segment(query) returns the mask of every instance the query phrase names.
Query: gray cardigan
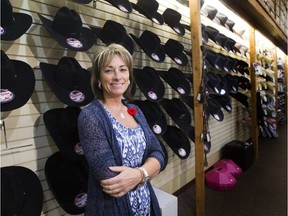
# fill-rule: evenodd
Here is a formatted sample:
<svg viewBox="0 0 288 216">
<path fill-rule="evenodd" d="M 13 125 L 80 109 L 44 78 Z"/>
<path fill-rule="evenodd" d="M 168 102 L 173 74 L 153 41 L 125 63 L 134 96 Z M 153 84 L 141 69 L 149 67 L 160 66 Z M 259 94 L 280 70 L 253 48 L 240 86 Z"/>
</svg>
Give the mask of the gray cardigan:
<svg viewBox="0 0 288 216">
<path fill-rule="evenodd" d="M 114 133 L 112 125 L 109 118 L 99 100 L 95 99 L 85 108 L 81 110 L 78 120 L 78 126 L 80 142 L 89 166 L 89 174 L 87 198 L 87 205 L 85 209 L 85 216 L 128 216 L 133 215 L 128 195 L 126 195 L 120 198 L 114 198 L 102 191 L 102 187 L 100 185 L 100 180 L 107 179 L 115 176 L 118 174 L 108 169 L 109 166 L 122 166 L 122 159 L 121 152 Z M 156 159 L 160 162 L 161 170 L 162 171 L 164 167 L 164 154 L 161 146 L 158 140 L 149 127 L 147 122 L 143 114 L 137 106 L 133 104 L 127 104 L 128 107 L 133 107 L 137 109 L 137 112 L 134 116 L 135 120 L 140 124 L 144 132 L 147 144 L 142 163 L 149 157 L 152 157 Z M 151 198 L 151 215 L 159 216 L 161 214 L 157 198 L 150 182 L 148 182 Z"/>
</svg>

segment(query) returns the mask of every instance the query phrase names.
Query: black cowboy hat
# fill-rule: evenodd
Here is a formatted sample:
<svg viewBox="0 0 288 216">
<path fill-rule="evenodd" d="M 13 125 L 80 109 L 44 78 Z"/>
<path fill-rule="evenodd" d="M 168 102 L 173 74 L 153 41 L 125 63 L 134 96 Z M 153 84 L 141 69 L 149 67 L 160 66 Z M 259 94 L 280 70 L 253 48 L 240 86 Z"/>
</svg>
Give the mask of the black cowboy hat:
<svg viewBox="0 0 288 216">
<path fill-rule="evenodd" d="M 221 76 L 212 72 L 207 72 L 206 75 L 208 78 L 208 84 L 212 90 L 213 89 L 217 94 L 224 95 L 226 93 L 226 89 L 223 88 L 224 85 L 223 85 Z"/>
<path fill-rule="evenodd" d="M 79 114 L 81 110 L 79 107 L 69 107 L 64 108 L 59 108 L 51 109 L 47 111 L 43 114 L 43 119 L 46 127 L 53 140 L 58 147 L 61 153 L 66 157 L 73 160 L 76 160 L 83 157 L 83 151 L 80 142 L 78 132 L 78 125 L 77 123 Z"/>
<path fill-rule="evenodd" d="M 203 50 L 203 56 L 205 65 L 207 61 L 211 66 L 212 66 L 218 70 L 222 69 L 217 65 L 220 65 L 216 63 L 218 62 L 219 64 L 218 60 L 220 57 L 220 55 L 217 55 L 219 54 L 211 50 L 205 50 L 207 49 Z"/>
<path fill-rule="evenodd" d="M 58 99 L 63 103 L 70 106 L 82 106 L 86 105 L 92 101 L 94 97 L 90 84 L 91 73 L 87 70 L 82 68 L 76 59 L 71 57 L 62 57 L 59 61 L 57 65 L 54 65 L 46 63 L 40 63 L 40 68 L 45 79 L 47 83 Z"/>
<path fill-rule="evenodd" d="M 240 92 L 230 92 L 229 94 L 235 99 L 241 103 L 245 108 L 248 108 L 249 107 L 248 96 Z"/>
<path fill-rule="evenodd" d="M 226 80 L 227 86 L 227 91 L 229 92 L 233 91 L 231 92 L 237 92 L 238 90 L 238 81 L 237 77 L 239 76 L 234 76 L 230 74 L 227 73 L 227 74 L 222 77 Z"/>
<path fill-rule="evenodd" d="M 1 40 L 7 40 L 5 41 L 15 40 L 19 38 L 21 36 L 28 30 L 32 23 L 32 18 L 30 15 L 22 13 L 17 12 L 13 12 L 13 8 L 9 0 L 1 0 L 1 23 L 0 32 Z"/>
<path fill-rule="evenodd" d="M 210 98 L 207 99 L 207 113 L 209 113 L 212 117 L 218 121 L 222 122 L 224 118 L 224 114 L 222 110 L 221 111 L 221 106 L 219 102 L 215 99 L 210 97 Z"/>
<path fill-rule="evenodd" d="M 216 100 L 221 106 L 223 108 L 228 112 L 230 113 L 232 112 L 232 108 L 231 101 L 229 95 L 223 95 L 211 94 L 208 96 Z"/>
<path fill-rule="evenodd" d="M 61 7 L 56 13 L 55 17 L 52 21 L 39 14 L 38 15 L 40 19 L 51 35 L 60 45 L 71 50 L 78 51 L 86 51 L 92 47 L 94 43 L 94 36 L 93 31 L 89 28 L 83 27 L 80 15 L 74 10 L 66 7 Z"/>
<path fill-rule="evenodd" d="M 184 103 L 178 98 L 166 99 L 168 98 L 163 98 L 160 102 L 161 105 L 168 114 L 172 119 L 180 128 L 181 129 L 185 130 L 187 128 L 191 125 L 191 115 L 188 109 Z"/>
<path fill-rule="evenodd" d="M 186 66 L 188 63 L 188 59 L 185 53 L 184 52 L 184 46 L 179 42 L 173 39 L 168 39 L 165 44 L 164 46 L 166 54 L 177 64 L 181 66 Z"/>
<path fill-rule="evenodd" d="M 131 32 L 130 34 L 133 39 L 141 48 L 149 57 L 151 59 L 154 61 L 159 62 L 163 62 L 165 58 L 165 51 L 160 39 L 156 34 L 150 31 L 146 30 L 144 30 L 139 38 L 134 35 Z"/>
<path fill-rule="evenodd" d="M 1 215 L 6 216 L 23 215 L 36 216 L 40 216 L 41 214 L 43 203 L 43 191 L 41 183 L 37 175 L 31 170 L 25 167 L 19 166 L 8 166 L 6 167 L 1 167 Z"/>
<path fill-rule="evenodd" d="M 180 23 L 182 15 L 178 12 L 177 11 L 170 8 L 166 8 L 162 15 L 164 19 L 164 22 L 170 27 L 179 35 L 183 36 L 185 33 L 185 29 L 183 25 L 183 24 Z"/>
<path fill-rule="evenodd" d="M 88 165 L 85 159 L 75 161 L 67 159 L 61 152 L 57 152 L 49 156 L 45 164 L 45 173 L 46 179 L 51 190 L 56 200 L 66 213 L 74 215 L 84 213 L 85 207 L 87 203 L 87 196 L 88 174 Z"/>
<path fill-rule="evenodd" d="M 161 14 L 157 12 L 159 5 L 159 3 L 155 0 L 148 0 L 150 1 L 144 0 L 138 0 L 136 4 L 131 2 L 131 4 L 133 8 L 134 9 L 155 23 L 159 25 L 163 25 L 164 23 L 164 19 Z"/>
<path fill-rule="evenodd" d="M 182 130 L 175 126 L 169 125 L 167 125 L 167 128 L 164 134 L 161 136 L 163 139 L 176 155 L 181 159 L 186 159 L 188 158 L 191 151 L 191 149 L 190 142 L 188 138 Z"/>
<path fill-rule="evenodd" d="M 167 127 L 167 122 L 166 117 L 164 113 L 158 104 L 159 103 L 157 103 L 147 100 L 141 101 L 143 100 L 134 100 L 133 103 L 137 105 L 141 110 L 145 116 L 150 127 L 153 132 L 157 135 L 162 135 L 165 131 Z"/>
<path fill-rule="evenodd" d="M 191 91 L 191 88 L 189 80 L 186 77 L 183 72 L 176 68 L 172 67 L 167 71 L 157 71 L 160 76 L 175 90 L 181 95 L 189 95 Z"/>
<path fill-rule="evenodd" d="M 244 90 L 251 90 L 251 84 L 249 79 L 244 76 L 236 76 L 234 77 L 238 80 L 237 81 L 238 86 Z"/>
<path fill-rule="evenodd" d="M 230 49 L 230 47 L 226 46 L 226 42 L 228 41 L 228 37 L 225 35 L 221 33 L 219 33 L 216 38 L 216 43 L 226 50 Z"/>
<path fill-rule="evenodd" d="M 128 1 L 130 0 L 104 0 L 106 1 L 112 5 L 113 6 L 117 8 L 121 11 L 127 13 L 131 13 L 132 11 L 132 6 L 130 2 Z"/>
<path fill-rule="evenodd" d="M 243 75 L 245 72 L 248 76 L 250 74 L 249 69 L 249 64 L 246 62 L 242 60 L 238 60 L 236 64 L 237 71 L 241 73 Z"/>
<path fill-rule="evenodd" d="M 26 63 L 22 61 L 16 60 L 10 60 L 8 56 L 1 49 L 1 90 L 0 94 L 1 98 L 1 111 L 10 111 L 18 108 L 26 104 L 29 99 L 34 91 L 35 83 L 35 76 L 32 68 Z"/>
<path fill-rule="evenodd" d="M 119 23 L 112 20 L 107 20 L 102 28 L 90 26 L 92 30 L 96 35 L 96 37 L 99 37 L 101 41 L 107 45 L 112 44 L 110 43 L 115 43 L 119 44 L 123 46 L 132 54 L 134 53 L 134 43 L 131 37 L 126 33 L 126 29 Z"/>
<path fill-rule="evenodd" d="M 134 74 L 134 78 L 137 84 L 142 92 L 148 100 L 155 102 L 161 101 L 165 93 L 165 87 L 158 74 L 154 68 L 147 66 L 146 66 L 141 69 L 138 69 L 134 68 L 133 72 Z"/>
<path fill-rule="evenodd" d="M 220 32 L 215 28 L 211 26 L 207 25 L 204 29 L 203 32 L 207 34 L 208 38 L 215 42 L 216 44 L 216 39 Z"/>
<path fill-rule="evenodd" d="M 180 95 L 180 100 L 181 100 L 192 109 L 194 109 L 194 96 L 188 95 Z"/>
<path fill-rule="evenodd" d="M 201 23 L 202 40 L 203 43 L 206 44 L 208 43 L 208 38 L 209 40 L 207 33 L 204 31 L 206 26 L 205 25 Z M 191 26 L 186 24 L 182 24 L 186 30 L 190 31 L 191 33 Z M 190 51 L 189 57 L 190 56 L 192 56 Z"/>
</svg>

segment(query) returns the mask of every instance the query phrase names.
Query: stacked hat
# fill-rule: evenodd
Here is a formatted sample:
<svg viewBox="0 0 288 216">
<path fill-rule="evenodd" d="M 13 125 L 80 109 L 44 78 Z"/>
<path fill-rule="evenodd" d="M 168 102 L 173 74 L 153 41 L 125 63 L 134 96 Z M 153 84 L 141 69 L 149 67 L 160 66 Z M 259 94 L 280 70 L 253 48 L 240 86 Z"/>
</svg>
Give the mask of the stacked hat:
<svg viewBox="0 0 288 216">
<path fill-rule="evenodd" d="M 17 166 L 8 166 L 6 167 L 1 167 L 1 215 L 6 216 L 19 215 L 23 215 L 40 216 L 41 214 L 43 203 L 43 191 L 41 183 L 37 175 L 31 170 L 25 167 Z"/>
<path fill-rule="evenodd" d="M 22 13 L 17 12 L 13 12 L 13 8 L 9 0 L 1 0 L 1 21 L 0 32 L 1 40 L 7 40 L 5 41 L 15 40 L 19 38 L 21 36 L 28 30 L 32 23 L 32 18 L 30 15 Z"/>
<path fill-rule="evenodd" d="M 153 102 L 156 102 L 161 101 L 165 93 L 165 87 L 158 74 L 154 68 L 147 66 L 143 67 L 145 68 L 139 69 L 134 68 L 133 72 L 134 74 L 134 78 L 136 82 L 140 89 L 147 99 Z"/>
<path fill-rule="evenodd" d="M 139 100 L 134 100 L 133 103 L 135 103 L 141 110 L 146 118 L 149 125 L 153 132 L 157 135 L 162 135 L 165 131 L 167 126 L 167 122 L 166 117 L 164 113 L 158 104 L 154 102 L 152 102 L 148 100 L 143 101 Z"/>
<path fill-rule="evenodd" d="M 164 140 L 177 156 L 181 159 L 186 159 L 188 158 L 191 151 L 191 149 L 190 142 L 188 138 L 184 133 L 184 132 L 177 127 L 176 126 L 168 125 L 167 124 L 167 128 L 164 134 L 161 136 Z"/>
<path fill-rule="evenodd" d="M 26 63 L 22 61 L 16 60 L 10 60 L 8 56 L 1 50 L 1 88 L 0 97 L 1 111 L 10 111 L 18 108 L 25 105 L 31 96 L 34 90 L 35 84 L 35 77 L 33 69 Z"/>
<path fill-rule="evenodd" d="M 222 95 L 226 94 L 227 90 L 226 92 L 225 85 L 223 85 L 222 77 L 219 75 L 215 74 L 212 72 L 208 72 L 209 73 L 206 73 L 207 78 L 208 76 L 208 83 L 211 88 L 218 94 Z"/>
<path fill-rule="evenodd" d="M 57 65 L 54 65 L 46 63 L 40 63 L 40 67 L 43 75 L 49 86 L 59 100 L 63 103 L 70 106 L 82 106 L 86 105 L 92 101 L 94 97 L 90 84 L 91 73 L 87 70 L 82 68 L 76 59 L 69 57 L 62 57 L 59 61 Z"/>
<path fill-rule="evenodd" d="M 228 37 L 225 35 L 221 33 L 219 33 L 216 38 L 216 43 L 220 46 L 226 50 L 229 48 L 227 47 L 226 46 L 226 42 L 228 41 Z"/>
<path fill-rule="evenodd" d="M 238 81 L 237 76 L 232 76 L 231 74 L 227 74 L 222 77 L 226 80 L 227 88 L 228 93 L 232 91 L 233 92 L 237 92 L 238 90 Z"/>
<path fill-rule="evenodd" d="M 55 17 L 52 21 L 39 14 L 40 19 L 51 35 L 60 45 L 71 50 L 78 51 L 86 51 L 92 47 L 94 43 L 94 36 L 93 31 L 89 28 L 82 26 L 82 21 L 80 16 L 75 10 L 65 7 L 61 7 L 56 13 Z"/>
<path fill-rule="evenodd" d="M 215 22 L 220 25 L 225 26 L 226 22 L 227 22 L 228 18 L 224 13 L 218 12 L 217 12 L 213 20 Z"/>
<path fill-rule="evenodd" d="M 228 112 L 230 112 L 228 113 L 232 112 L 232 107 L 230 99 L 231 98 L 227 95 L 223 95 L 211 94 L 208 96 L 216 100 L 221 106 L 223 108 Z"/>
<path fill-rule="evenodd" d="M 224 114 L 222 110 L 221 111 L 221 106 L 217 100 L 213 98 L 208 98 L 207 103 L 207 113 L 208 113 L 218 121 L 222 122 L 224 118 Z"/>
<path fill-rule="evenodd" d="M 212 66 L 218 70 L 222 69 L 219 66 L 219 64 L 218 59 L 219 61 L 220 56 L 221 55 L 219 55 L 215 52 L 211 50 L 205 50 L 203 51 L 203 55 L 205 62 L 207 62 Z M 217 63 L 218 62 L 218 65 Z"/>
<path fill-rule="evenodd" d="M 45 164 L 45 173 L 48 184 L 56 200 L 66 213 L 74 215 L 84 213 L 87 202 L 88 173 L 88 164 L 84 159 L 75 161 L 67 158 L 60 152 L 57 152 L 49 156 Z"/>
<path fill-rule="evenodd" d="M 205 26 L 204 32 L 207 34 L 208 38 L 215 42 L 216 44 L 216 39 L 219 34 L 219 31 L 215 28 L 211 26 Z"/>
<path fill-rule="evenodd" d="M 237 93 L 233 92 L 228 93 L 235 99 L 241 103 L 245 108 L 248 108 L 249 107 L 248 96 L 240 92 L 235 92 Z"/>
<path fill-rule="evenodd" d="M 144 0 L 138 0 L 136 4 L 135 3 L 131 3 L 133 8 L 134 9 L 155 23 L 159 25 L 163 25 L 164 23 L 164 19 L 161 14 L 157 12 L 159 5 L 159 3 L 155 0 L 148 0 L 150 1 Z"/>
<path fill-rule="evenodd" d="M 80 142 L 78 132 L 78 122 L 77 124 L 79 114 L 81 110 L 79 107 L 69 107 L 64 108 L 57 108 L 46 111 L 43 115 L 43 119 L 46 127 L 54 142 L 58 147 L 61 153 L 66 157 L 72 160 L 77 160 L 83 158 L 84 154 Z"/>
<path fill-rule="evenodd" d="M 132 11 L 132 6 L 130 2 L 128 1 L 130 0 L 104 0 L 106 1 L 111 4 L 111 5 L 115 7 L 121 11 L 127 13 L 131 13 Z"/>
<path fill-rule="evenodd" d="M 191 91 L 191 87 L 189 82 L 183 72 L 176 68 L 172 67 L 167 71 L 157 71 L 160 76 L 175 90 L 181 95 L 189 95 Z"/>
<path fill-rule="evenodd" d="M 145 31 L 144 30 L 139 38 L 134 35 L 131 32 L 130 34 L 131 36 L 134 40 L 149 57 L 151 59 L 154 61 L 159 62 L 163 62 L 165 58 L 165 51 L 160 39 L 156 34 L 150 31 L 146 30 Z"/>
<path fill-rule="evenodd" d="M 170 8 L 167 8 L 163 13 L 162 15 L 164 19 L 164 22 L 170 27 L 179 35 L 183 36 L 185 33 L 185 29 L 183 25 L 183 24 L 180 23 L 182 15 L 178 12 L 177 11 Z"/>
<path fill-rule="evenodd" d="M 99 37 L 101 41 L 108 45 L 112 43 L 116 43 L 121 45 L 124 46 L 132 55 L 134 52 L 134 43 L 132 39 L 128 34 L 127 36 L 126 29 L 121 24 L 112 20 L 107 20 L 102 28 L 90 26 L 92 30 L 96 35 L 96 37 Z"/>
<path fill-rule="evenodd" d="M 168 114 L 179 127 L 184 130 L 190 126 L 191 124 L 191 115 L 188 109 L 184 103 L 178 98 L 166 99 L 168 98 L 163 98 L 160 103 L 161 105 Z"/>
<path fill-rule="evenodd" d="M 218 11 L 216 8 L 210 5 L 205 5 L 205 7 L 202 7 L 201 10 L 201 14 L 203 14 L 203 15 L 211 20 L 213 20 L 215 17 Z"/>
<path fill-rule="evenodd" d="M 168 39 L 164 46 L 166 54 L 177 64 L 181 66 L 186 66 L 188 63 L 188 59 L 185 53 L 184 52 L 184 46 L 179 42 L 173 39 Z"/>
</svg>

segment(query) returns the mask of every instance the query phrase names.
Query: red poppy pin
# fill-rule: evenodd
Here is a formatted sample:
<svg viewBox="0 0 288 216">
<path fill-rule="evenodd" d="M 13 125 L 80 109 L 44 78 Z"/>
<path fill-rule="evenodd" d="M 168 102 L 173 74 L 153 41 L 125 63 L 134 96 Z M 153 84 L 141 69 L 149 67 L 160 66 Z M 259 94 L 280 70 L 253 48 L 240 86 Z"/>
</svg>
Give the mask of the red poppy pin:
<svg viewBox="0 0 288 216">
<path fill-rule="evenodd" d="M 129 114 L 133 116 L 137 113 L 137 110 L 135 108 L 131 107 L 130 108 L 129 107 L 127 111 L 128 113 Z"/>
</svg>

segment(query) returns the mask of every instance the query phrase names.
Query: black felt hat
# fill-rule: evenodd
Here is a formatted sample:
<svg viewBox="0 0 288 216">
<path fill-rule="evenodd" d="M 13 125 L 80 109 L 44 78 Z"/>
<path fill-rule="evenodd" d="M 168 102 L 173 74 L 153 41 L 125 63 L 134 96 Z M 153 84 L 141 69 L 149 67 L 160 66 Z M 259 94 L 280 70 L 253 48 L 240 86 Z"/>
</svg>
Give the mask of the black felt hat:
<svg viewBox="0 0 288 216">
<path fill-rule="evenodd" d="M 13 12 L 13 8 L 9 0 L 1 0 L 1 23 L 0 32 L 1 40 L 9 41 L 18 39 L 21 36 L 28 30 L 32 23 L 32 18 L 30 15 L 22 13 L 17 12 Z"/>
<path fill-rule="evenodd" d="M 139 38 L 134 35 L 131 32 L 130 34 L 133 39 L 141 48 L 149 57 L 151 59 L 157 62 L 163 62 L 165 58 L 165 51 L 164 47 L 161 43 L 161 41 L 159 37 L 154 33 L 150 31 L 146 30 L 144 30 Z"/>
<path fill-rule="evenodd" d="M 146 66 L 141 69 L 136 69 L 135 67 L 133 71 L 134 73 L 134 78 L 136 82 L 140 89 L 147 99 L 153 102 L 156 102 L 161 101 L 165 93 L 165 87 L 158 74 L 154 68 L 147 66 Z"/>
<path fill-rule="evenodd" d="M 82 68 L 76 59 L 69 57 L 62 57 L 59 61 L 57 65 L 54 65 L 46 63 L 40 63 L 40 67 L 44 77 L 48 84 L 51 89 L 60 101 L 65 104 L 71 106 L 82 106 L 86 105 L 92 101 L 94 97 L 90 84 L 91 73 L 87 70 Z"/>
<path fill-rule="evenodd" d="M 221 76 L 212 72 L 208 72 L 209 73 L 206 73 L 207 78 L 208 76 L 208 83 L 211 88 L 218 94 L 223 95 L 226 93 L 226 89 L 222 87 L 225 85 L 223 85 Z"/>
<path fill-rule="evenodd" d="M 208 43 L 208 38 L 209 40 L 207 33 L 204 31 L 206 26 L 205 25 L 201 23 L 202 40 L 203 43 L 206 44 Z M 190 25 L 182 24 L 186 30 L 190 31 L 191 33 L 191 27 Z M 191 55 L 191 51 L 189 55 L 190 57 Z"/>
<path fill-rule="evenodd" d="M 177 11 L 170 8 L 166 8 L 162 15 L 164 19 L 164 22 L 170 27 L 179 35 L 183 36 L 185 34 L 185 30 L 184 26 L 180 23 L 182 15 L 178 12 Z"/>
<path fill-rule="evenodd" d="M 179 42 L 173 39 L 168 39 L 165 44 L 164 46 L 166 54 L 177 64 L 181 66 L 186 66 L 188 63 L 188 59 L 185 53 L 184 52 L 184 46 Z"/>
<path fill-rule="evenodd" d="M 237 81 L 238 86 L 244 90 L 251 90 L 251 84 L 249 79 L 244 76 L 236 76 L 234 77 L 238 80 Z"/>
<path fill-rule="evenodd" d="M 232 108 L 231 101 L 229 95 L 223 95 L 211 94 L 208 96 L 216 100 L 221 106 L 223 108 L 228 112 L 230 113 L 232 112 Z"/>
<path fill-rule="evenodd" d="M 240 102 L 243 106 L 247 108 L 249 107 L 248 96 L 240 92 L 230 92 L 229 94 L 235 99 Z"/>
<path fill-rule="evenodd" d="M 161 14 L 157 12 L 159 5 L 159 3 L 155 0 L 148 0 L 150 1 L 144 0 L 138 0 L 136 4 L 131 2 L 131 4 L 133 8 L 134 9 L 155 23 L 159 25 L 163 25 L 164 23 L 164 19 Z"/>
<path fill-rule="evenodd" d="M 80 16 L 75 10 L 65 7 L 61 7 L 56 13 L 55 17 L 52 21 L 39 14 L 40 19 L 51 35 L 60 45 L 71 50 L 78 51 L 86 51 L 92 47 L 95 41 L 93 31 L 89 28 L 82 26 L 82 21 Z"/>
<path fill-rule="evenodd" d="M 112 20 L 107 20 L 102 28 L 90 26 L 90 27 L 97 37 L 99 37 L 101 41 L 108 45 L 112 43 L 116 43 L 121 45 L 124 46 L 132 55 L 134 52 L 134 43 L 132 39 L 127 33 L 125 28 L 119 23 Z"/>
<path fill-rule="evenodd" d="M 218 10 L 214 7 L 210 5 L 205 5 L 205 6 L 201 8 L 201 14 L 202 14 L 212 20 L 213 20 L 218 12 Z"/>
<path fill-rule="evenodd" d="M 216 44 L 216 39 L 220 32 L 215 28 L 211 26 L 207 26 L 209 25 L 205 26 L 205 28 L 203 32 L 205 32 L 207 34 L 208 38 L 215 42 Z"/>
<path fill-rule="evenodd" d="M 79 107 L 69 107 L 64 108 L 59 108 L 51 109 L 47 111 L 43 114 L 43 119 L 46 127 L 53 140 L 58 147 L 62 154 L 69 159 L 76 160 L 82 158 L 84 154 L 80 142 L 78 132 L 78 125 L 77 123 L 79 114 L 81 110 Z"/>
<path fill-rule="evenodd" d="M 163 98 L 160 103 L 161 105 L 168 114 L 172 119 L 180 128 L 181 129 L 185 130 L 185 128 L 188 128 L 191 124 L 191 115 L 188 109 L 182 101 L 178 98 L 166 99 L 168 98 Z"/>
<path fill-rule="evenodd" d="M 157 135 L 162 135 L 165 131 L 167 127 L 167 122 L 166 117 L 164 113 L 161 109 L 158 103 L 152 102 L 148 100 L 140 101 L 142 100 L 134 100 L 133 103 L 134 103 L 139 106 L 139 107 L 145 116 L 149 125 L 153 132 Z"/>
<path fill-rule="evenodd" d="M 237 76 L 232 76 L 231 74 L 227 74 L 222 77 L 226 80 L 227 86 L 227 91 L 229 92 L 233 91 L 231 92 L 237 92 L 238 90 L 238 81 Z"/>
<path fill-rule="evenodd" d="M 22 61 L 16 60 L 10 60 L 8 56 L 1 49 L 1 90 L 0 94 L 1 98 L 0 102 L 1 106 L 1 111 L 10 111 L 18 108 L 26 104 L 29 99 L 32 95 L 35 85 L 35 77 L 33 69 L 26 63 Z"/>
<path fill-rule="evenodd" d="M 46 179 L 51 190 L 56 200 L 66 213 L 74 215 L 84 213 L 85 208 L 87 203 L 87 196 L 88 174 L 88 165 L 85 159 L 76 161 L 68 159 L 60 152 L 57 152 L 49 156 L 45 164 L 45 171 Z"/>
<path fill-rule="evenodd" d="M 208 98 L 207 103 L 207 110 L 210 115 L 215 119 L 220 122 L 223 121 L 224 117 L 224 114 L 222 110 L 221 111 L 221 106 L 219 102 L 216 99 L 212 98 Z"/>
<path fill-rule="evenodd" d="M 108 2 L 109 2 L 109 3 L 123 12 L 127 13 L 131 13 L 132 11 L 132 6 L 130 2 L 128 1 L 130 0 L 104 0 Z"/>
<path fill-rule="evenodd" d="M 164 134 L 161 136 L 168 145 L 177 156 L 181 159 L 186 159 L 188 158 L 191 151 L 191 149 L 190 142 L 188 138 L 182 130 L 175 126 L 169 125 L 167 125 L 167 128 Z"/>
<path fill-rule="evenodd" d="M 8 166 L 6 167 L 1 167 L 1 215 L 6 216 L 23 215 L 36 216 L 40 216 L 41 214 L 43 203 L 43 191 L 41 183 L 37 175 L 31 170 L 25 167 L 17 166 Z"/>
<path fill-rule="evenodd" d="M 218 70 L 222 69 L 219 66 L 219 64 L 218 59 L 219 61 L 220 55 L 217 55 L 219 54 L 215 52 L 210 50 L 204 50 L 203 53 L 203 57 L 205 61 L 205 63 L 207 62 L 212 66 Z M 218 62 L 218 65 L 217 63 Z"/>
<path fill-rule="evenodd" d="M 231 51 L 234 52 L 234 48 L 236 43 L 236 41 L 231 38 L 228 37 L 228 39 L 224 47 L 227 51 Z"/>
<path fill-rule="evenodd" d="M 231 47 L 226 46 L 226 42 L 228 41 L 228 37 L 225 35 L 221 33 L 219 33 L 216 38 L 216 43 L 222 47 L 226 50 L 227 50 Z"/>
<path fill-rule="evenodd" d="M 189 81 L 186 77 L 183 72 L 176 68 L 172 67 L 167 71 L 157 71 L 160 76 L 175 90 L 181 95 L 189 95 L 191 91 L 191 87 Z"/>
<path fill-rule="evenodd" d="M 194 96 L 188 95 L 181 95 L 180 98 L 182 101 L 192 109 L 194 109 Z"/>
<path fill-rule="evenodd" d="M 243 75 L 245 72 L 248 76 L 250 74 L 249 69 L 249 64 L 246 62 L 242 60 L 238 60 L 236 65 L 237 71 L 241 73 Z"/>
</svg>

